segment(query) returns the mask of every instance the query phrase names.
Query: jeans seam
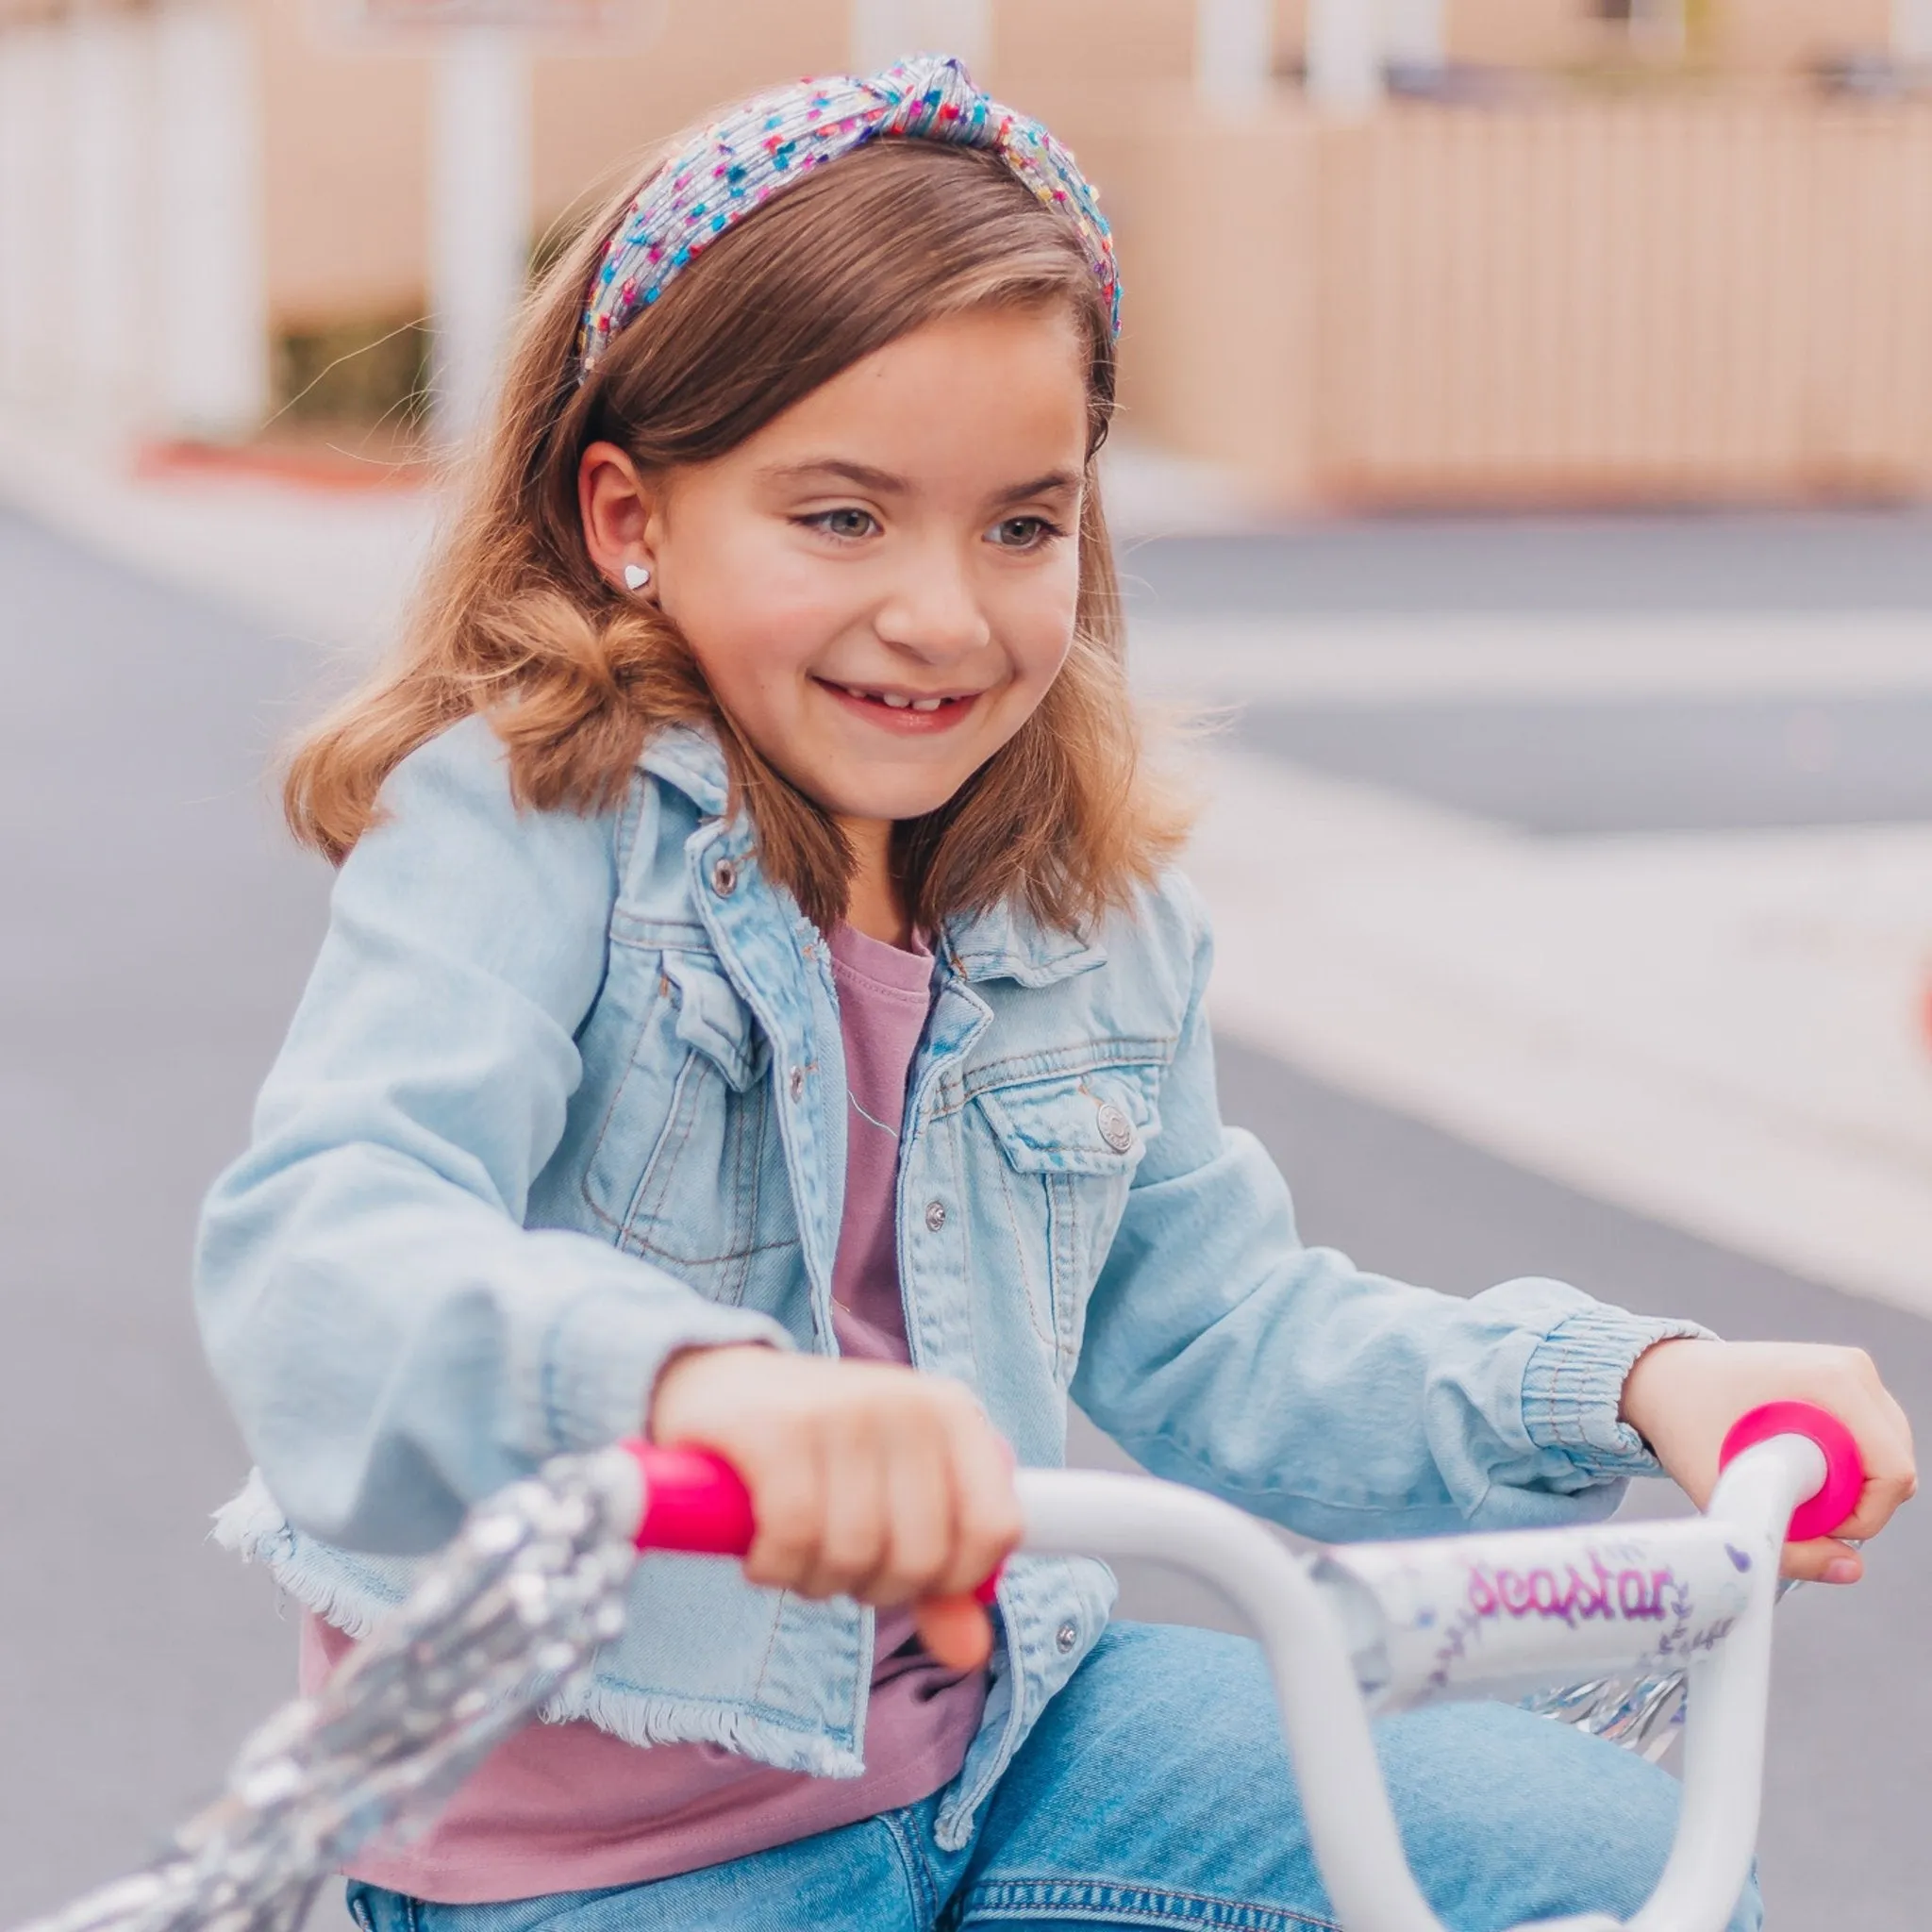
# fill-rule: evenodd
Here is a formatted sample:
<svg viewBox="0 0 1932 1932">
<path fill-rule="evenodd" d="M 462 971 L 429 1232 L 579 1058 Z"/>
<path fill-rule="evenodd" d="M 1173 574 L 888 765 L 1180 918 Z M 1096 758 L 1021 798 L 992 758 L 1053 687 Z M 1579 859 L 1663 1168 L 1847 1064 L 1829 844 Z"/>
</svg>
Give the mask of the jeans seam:
<svg viewBox="0 0 1932 1932">
<path fill-rule="evenodd" d="M 936 1925 L 941 1901 L 921 1848 L 907 1829 L 903 1812 L 887 1812 L 878 1815 L 875 1822 L 886 1829 L 918 1906 L 921 1925 L 927 1927 Z"/>
<path fill-rule="evenodd" d="M 1012 1919 L 1023 1921 L 1044 1914 L 1099 1924 L 1225 1928 L 1225 1932 L 1342 1932 L 1336 1921 L 1285 1907 L 1107 1878 L 1064 1876 L 1051 1879 L 1010 1878 L 986 1881 L 973 1888 L 959 1913 L 960 1925 Z"/>
</svg>

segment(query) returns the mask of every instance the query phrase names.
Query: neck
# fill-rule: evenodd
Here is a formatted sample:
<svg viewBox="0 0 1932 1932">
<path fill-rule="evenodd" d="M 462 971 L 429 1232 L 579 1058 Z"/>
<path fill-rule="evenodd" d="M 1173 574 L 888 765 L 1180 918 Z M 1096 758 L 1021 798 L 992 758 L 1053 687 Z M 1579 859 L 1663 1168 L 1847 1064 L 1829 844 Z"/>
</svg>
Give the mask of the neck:
<svg viewBox="0 0 1932 1932">
<path fill-rule="evenodd" d="M 904 949 L 910 945 L 911 930 L 902 891 L 891 865 L 891 821 L 841 819 L 840 824 L 855 858 L 844 922 L 864 936 Z"/>
</svg>

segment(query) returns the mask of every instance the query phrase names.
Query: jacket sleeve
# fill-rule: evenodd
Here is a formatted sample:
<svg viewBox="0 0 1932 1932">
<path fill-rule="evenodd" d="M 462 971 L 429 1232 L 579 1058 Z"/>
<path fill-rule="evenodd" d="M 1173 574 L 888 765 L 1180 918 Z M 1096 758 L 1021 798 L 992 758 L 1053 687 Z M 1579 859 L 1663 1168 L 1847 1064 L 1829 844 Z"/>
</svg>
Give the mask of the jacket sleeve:
<svg viewBox="0 0 1932 1932">
<path fill-rule="evenodd" d="M 1342 1253 L 1300 1242 L 1287 1184 L 1256 1140 L 1220 1122 L 1210 1037 L 1201 1002 L 1211 954 L 1203 921 L 1193 919 L 1191 990 L 1174 1059 L 1160 1093 L 1160 1127 L 1138 1170 L 1122 1224 L 1093 1293 L 1074 1396 L 1093 1421 L 1155 1474 L 1195 1486 L 1304 1535 L 1332 1541 L 1548 1524 L 1608 1516 L 1631 1474 L 1660 1473 L 1637 1434 L 1618 1419 L 1623 1383 L 1637 1356 L 1657 1340 L 1707 1333 L 1696 1324 L 1633 1316 L 1552 1280 L 1512 1280 L 1465 1301 L 1362 1272 Z"/>
<path fill-rule="evenodd" d="M 581 1069 L 574 1036 L 600 990 L 617 875 L 612 818 L 516 810 L 494 734 L 473 719 L 412 754 L 384 787 L 384 816 L 341 868 L 319 960 L 257 1108 L 252 1146 L 216 1184 L 204 1209 L 195 1269 L 197 1310 L 207 1352 L 270 1490 L 293 1524 L 328 1542 L 373 1552 L 414 1555 L 446 1540 L 470 1502 L 523 1475 L 551 1454 L 595 1447 L 638 1430 L 658 1369 L 685 1346 L 786 1339 L 764 1318 L 713 1304 L 661 1272 L 590 1235 L 523 1227 L 530 1185 L 558 1142 Z"/>
</svg>

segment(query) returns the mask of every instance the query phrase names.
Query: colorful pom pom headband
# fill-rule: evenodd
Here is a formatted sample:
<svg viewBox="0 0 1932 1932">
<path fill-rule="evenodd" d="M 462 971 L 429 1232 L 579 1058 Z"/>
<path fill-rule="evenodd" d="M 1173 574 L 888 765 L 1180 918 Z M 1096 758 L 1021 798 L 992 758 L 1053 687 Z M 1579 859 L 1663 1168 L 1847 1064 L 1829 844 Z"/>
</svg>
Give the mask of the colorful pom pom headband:
<svg viewBox="0 0 1932 1932">
<path fill-rule="evenodd" d="M 1094 192 L 1069 154 L 1039 122 L 1017 115 L 980 92 L 958 59 L 924 56 L 869 77 L 805 81 L 757 98 L 711 125 L 647 181 L 619 221 L 592 278 L 578 337 L 579 381 L 588 375 L 613 340 L 636 315 L 658 301 L 671 282 L 708 244 L 809 170 L 879 139 L 924 140 L 994 152 L 1041 201 L 1070 219 L 1093 267 L 1118 334 L 1120 284 L 1112 239 Z"/>
</svg>

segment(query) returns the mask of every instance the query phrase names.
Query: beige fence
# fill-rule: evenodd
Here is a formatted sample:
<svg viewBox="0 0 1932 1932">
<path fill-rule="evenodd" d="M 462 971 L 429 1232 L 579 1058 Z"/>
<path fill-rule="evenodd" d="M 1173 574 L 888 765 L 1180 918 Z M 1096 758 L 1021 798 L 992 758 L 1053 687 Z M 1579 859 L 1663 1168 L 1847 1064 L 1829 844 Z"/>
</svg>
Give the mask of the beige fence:
<svg viewBox="0 0 1932 1932">
<path fill-rule="evenodd" d="M 1238 464 L 1285 500 L 1351 503 L 1668 500 L 1932 495 L 1932 108 L 1709 99 L 1481 109 L 1401 107 L 1349 126 L 1290 112 L 1238 129 L 1177 115 L 1142 144 L 1125 200 L 1134 309 L 1128 398 L 1141 428 L 1175 448 Z"/>
</svg>

